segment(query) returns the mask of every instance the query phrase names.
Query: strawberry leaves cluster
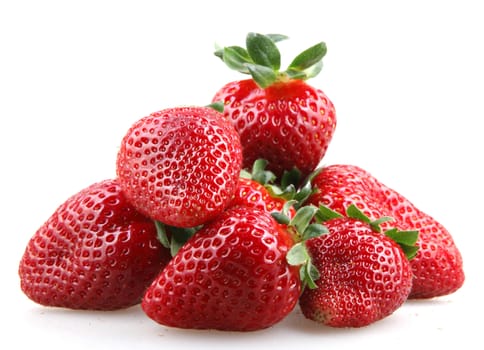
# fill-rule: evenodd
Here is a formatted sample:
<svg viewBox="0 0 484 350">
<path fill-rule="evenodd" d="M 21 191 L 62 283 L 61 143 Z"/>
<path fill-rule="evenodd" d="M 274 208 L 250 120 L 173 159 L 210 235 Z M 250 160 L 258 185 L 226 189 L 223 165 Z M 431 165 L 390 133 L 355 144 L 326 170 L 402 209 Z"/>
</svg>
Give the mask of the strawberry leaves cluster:
<svg viewBox="0 0 484 350">
<path fill-rule="evenodd" d="M 358 166 L 341 164 L 320 166 L 336 128 L 336 113 L 333 103 L 323 91 L 306 82 L 320 72 L 327 49 L 323 41 L 298 54 L 285 70 L 281 70 L 281 55 L 277 43 L 288 38 L 284 35 L 248 33 L 245 47 L 231 46 L 216 49 L 215 53 L 228 67 L 247 75 L 247 79 L 229 82 L 217 91 L 208 106 L 172 107 L 154 112 L 134 122 L 121 141 L 116 161 L 116 177 L 95 183 L 66 199 L 34 234 L 28 243 L 19 265 L 20 287 L 28 298 L 44 306 L 77 309 L 114 310 L 140 304 L 144 313 L 154 321 L 168 327 L 246 331 L 264 329 L 280 322 L 299 305 L 304 317 L 324 325 L 334 327 L 364 327 L 389 316 L 410 298 L 431 298 L 456 292 L 464 282 L 462 258 L 449 232 L 434 218 L 420 210 L 407 199 Z"/>
<path fill-rule="evenodd" d="M 326 227 L 320 224 L 311 222 L 315 216 L 318 209 L 313 206 L 306 206 L 301 208 L 296 212 L 295 216 L 291 219 L 283 212 L 282 213 L 274 212 L 271 214 L 280 222 L 286 222 L 293 231 L 296 237 L 294 246 L 288 251 L 286 258 L 288 263 L 295 266 L 300 266 L 300 278 L 303 283 L 303 287 L 307 286 L 312 289 L 316 288 L 315 281 L 320 277 L 318 269 L 313 264 L 306 247 L 306 241 L 320 236 L 329 232 Z"/>
<path fill-rule="evenodd" d="M 226 64 L 230 68 L 244 74 L 249 74 L 252 78 L 260 87 L 265 88 L 275 83 L 276 81 L 294 79 L 306 80 L 319 74 L 323 65 L 322 60 L 327 51 L 326 44 L 321 42 L 307 49 L 294 58 L 285 71 L 280 71 L 281 65 L 281 55 L 276 43 L 283 40 L 288 39 L 286 36 L 277 34 L 264 35 L 257 33 L 249 33 L 246 38 L 246 48 L 238 46 L 231 46 L 222 48 L 216 51 L 215 55 L 221 58 Z"/>
</svg>

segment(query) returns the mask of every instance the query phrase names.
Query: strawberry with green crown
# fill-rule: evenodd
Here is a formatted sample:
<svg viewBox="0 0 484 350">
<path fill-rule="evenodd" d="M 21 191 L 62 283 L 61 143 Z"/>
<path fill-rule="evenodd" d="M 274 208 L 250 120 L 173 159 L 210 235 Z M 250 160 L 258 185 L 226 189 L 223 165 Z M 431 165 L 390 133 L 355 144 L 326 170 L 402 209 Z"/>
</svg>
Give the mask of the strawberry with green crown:
<svg viewBox="0 0 484 350">
<path fill-rule="evenodd" d="M 304 247 L 304 242 L 325 232 L 324 226 L 309 223 L 318 209 L 314 207 L 301 207 L 291 220 L 288 215 L 289 204 L 284 206 L 280 215 L 272 215 L 265 210 L 257 207 L 240 205 L 229 208 L 212 221 L 206 224 L 191 237 L 178 251 L 170 262 L 149 287 L 142 301 L 142 307 L 145 313 L 156 322 L 166 326 L 191 329 L 215 329 L 227 331 L 253 331 L 270 327 L 285 318 L 297 305 L 301 291 L 306 286 L 313 288 L 317 274 Z"/>
<path fill-rule="evenodd" d="M 402 230 L 418 230 L 420 234 L 417 243 L 419 250 L 417 255 L 411 262 L 413 277 L 413 285 L 409 298 L 431 298 L 450 294 L 455 292 L 463 285 L 465 278 L 462 256 L 451 234 L 441 223 L 431 216 L 417 208 L 414 204 L 395 190 L 388 187 L 367 171 L 358 166 L 345 164 L 335 164 L 324 167 L 313 177 L 312 184 L 314 192 L 304 204 L 324 205 L 341 214 L 345 214 L 345 208 L 352 204 L 356 206 L 368 216 L 374 219 L 381 215 L 393 217 L 395 222 L 391 224 Z"/>
<path fill-rule="evenodd" d="M 388 217 L 382 217 L 372 221 L 354 205 L 350 205 L 344 216 L 323 206 L 316 215 L 329 231 L 328 234 L 308 240 L 305 245 L 313 265 L 318 271 L 320 277 L 316 282 L 317 288 L 304 290 L 299 303 L 304 316 L 312 320 L 333 327 L 363 327 L 387 317 L 399 308 L 408 297 L 412 286 L 412 271 L 408 260 L 414 257 L 417 251 L 415 244 L 419 231 L 399 231 L 394 228 L 382 233 L 379 225 L 392 219 Z"/>
<path fill-rule="evenodd" d="M 246 48 L 231 45 L 215 52 L 229 67 L 242 73 L 251 75 L 250 79 L 230 82 L 224 86 L 214 95 L 213 102 L 223 102 L 225 117 L 231 121 L 239 133 L 243 149 L 243 167 L 250 167 L 255 160 L 261 158 L 269 162 L 268 167 L 279 179 L 284 171 L 296 168 L 301 172 L 303 178 L 310 174 L 317 166 L 325 154 L 336 127 L 336 116 L 333 104 L 323 91 L 310 85 L 305 81 L 319 74 L 322 67 L 322 59 L 326 53 L 326 44 L 321 42 L 304 51 L 293 60 L 285 71 L 280 71 L 281 55 L 275 43 L 286 38 L 281 35 L 264 35 L 256 33 L 248 33 L 246 40 Z"/>
</svg>

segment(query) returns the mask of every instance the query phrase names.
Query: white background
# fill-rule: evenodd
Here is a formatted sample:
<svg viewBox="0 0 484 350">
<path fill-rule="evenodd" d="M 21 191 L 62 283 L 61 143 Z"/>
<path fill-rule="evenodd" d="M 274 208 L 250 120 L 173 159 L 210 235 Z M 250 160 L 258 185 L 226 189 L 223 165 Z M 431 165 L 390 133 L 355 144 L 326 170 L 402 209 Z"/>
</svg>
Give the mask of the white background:
<svg viewBox="0 0 484 350">
<path fill-rule="evenodd" d="M 0 1 L 0 172 L 1 258 L 1 343 L 43 349 L 124 349 L 227 348 L 305 347 L 346 349 L 353 348 L 393 349 L 427 345 L 437 348 L 457 347 L 465 340 L 476 341 L 468 348 L 482 348 L 482 338 L 473 317 L 482 322 L 482 255 L 483 239 L 482 138 L 484 63 L 482 36 L 484 29 L 480 1 L 292 1 L 128 1 Z M 165 328 L 146 318 L 139 307 L 111 313 L 73 311 L 40 307 L 29 300 L 20 292 L 17 267 L 25 246 L 35 231 L 67 197 L 92 183 L 115 176 L 115 158 L 120 140 L 132 123 L 151 112 L 168 107 L 206 104 L 224 83 L 246 77 L 230 71 L 212 54 L 215 41 L 222 45 L 243 44 L 248 31 L 286 34 L 292 39 L 279 45 L 287 64 L 300 51 L 322 40 L 329 46 L 322 73 L 309 82 L 325 91 L 335 104 L 338 120 L 336 132 L 323 164 L 350 163 L 365 168 L 443 223 L 450 230 L 463 255 L 467 279 L 463 288 L 453 295 L 424 301 L 409 301 L 389 318 L 362 329 L 332 329 L 307 321 L 297 309 L 285 321 L 267 330 L 245 334 L 210 331 L 187 331 Z"/>
</svg>

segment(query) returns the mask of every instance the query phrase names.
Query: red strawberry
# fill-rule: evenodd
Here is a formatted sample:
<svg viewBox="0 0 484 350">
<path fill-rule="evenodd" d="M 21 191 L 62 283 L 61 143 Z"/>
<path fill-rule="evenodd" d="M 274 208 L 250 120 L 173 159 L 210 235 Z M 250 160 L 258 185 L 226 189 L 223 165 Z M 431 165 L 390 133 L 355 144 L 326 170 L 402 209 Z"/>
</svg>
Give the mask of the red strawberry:
<svg viewBox="0 0 484 350">
<path fill-rule="evenodd" d="M 326 52 L 326 44 L 320 43 L 308 49 L 295 58 L 285 72 L 280 71 L 280 53 L 275 42 L 285 37 L 279 36 L 267 36 L 249 32 L 246 42 L 247 49 L 236 46 L 227 47 L 215 53 L 231 68 L 247 74 L 251 74 L 252 79 L 231 82 L 222 87 L 213 98 L 214 102 L 222 101 L 224 105 L 224 115 L 233 123 L 240 135 L 243 149 L 243 167 L 250 167 L 256 159 L 262 158 L 269 162 L 268 169 L 274 172 L 278 178 L 287 170 L 298 168 L 304 178 L 317 167 L 324 155 L 332 138 L 336 124 L 335 108 L 324 92 L 307 84 L 306 80 L 318 74 L 322 66 L 322 59 Z"/>
<path fill-rule="evenodd" d="M 170 259 L 169 251 L 161 246 L 157 239 L 156 229 L 153 221 L 140 214 L 127 202 L 118 183 L 114 180 L 106 180 L 87 187 L 64 202 L 32 237 L 27 246 L 19 266 L 21 288 L 26 295 L 34 301 L 42 305 L 80 309 L 89 309 L 110 310 L 124 308 L 139 303 L 146 288 Z"/>
<path fill-rule="evenodd" d="M 296 305 L 300 294 L 301 286 L 298 268 L 287 263 L 286 255 L 293 243 L 291 238 L 284 226 L 277 223 L 267 212 L 254 208 L 239 206 L 228 209 L 213 221 L 201 228 L 179 251 L 148 289 L 142 302 L 142 307 L 146 314 L 155 321 L 163 325 L 182 328 L 213 329 L 240 331 L 251 331 L 269 327 L 284 318 Z"/>
<path fill-rule="evenodd" d="M 303 313 L 309 319 L 334 327 L 361 327 L 369 325 L 390 315 L 402 305 L 409 295 L 412 284 L 412 273 L 409 262 L 403 251 L 397 243 L 383 234 L 375 231 L 378 227 L 378 223 L 371 223 L 367 218 L 363 220 L 338 214 L 328 218 L 324 224 L 329 229 L 329 234 L 308 240 L 306 244 L 313 265 L 318 269 L 320 277 L 316 282 L 317 288 L 305 290 L 300 299 L 300 306 Z M 398 232 L 394 230 L 389 234 L 400 239 L 411 254 L 415 252 L 413 245 L 417 238 L 417 232 Z M 362 213 L 354 207 L 348 208 L 358 213 L 355 217 L 361 217 Z"/>
<path fill-rule="evenodd" d="M 197 226 L 213 218 L 223 211 L 231 199 L 236 188 L 241 167 L 242 156 L 239 136 L 232 125 L 220 113 L 209 107 L 179 107 L 159 111 L 137 121 L 128 131 L 122 141 L 117 160 L 117 174 L 122 188 L 126 196 L 136 209 L 145 215 L 168 225 L 180 227 L 192 227 Z"/>
<path fill-rule="evenodd" d="M 313 180 L 313 185 L 318 191 L 309 198 L 307 203 L 316 205 L 323 204 L 340 213 L 344 213 L 344 208 L 351 204 L 356 204 L 365 214 L 374 219 L 380 215 L 392 216 L 395 220 L 394 226 L 402 230 L 418 230 L 420 234 L 417 243 L 419 250 L 418 254 L 411 262 L 414 277 L 412 291 L 409 298 L 429 298 L 453 293 L 461 287 L 465 279 L 461 255 L 450 234 L 438 221 L 417 208 L 408 200 L 394 190 L 387 187 L 366 171 L 356 166 L 348 165 L 332 165 L 324 168 Z"/>
</svg>

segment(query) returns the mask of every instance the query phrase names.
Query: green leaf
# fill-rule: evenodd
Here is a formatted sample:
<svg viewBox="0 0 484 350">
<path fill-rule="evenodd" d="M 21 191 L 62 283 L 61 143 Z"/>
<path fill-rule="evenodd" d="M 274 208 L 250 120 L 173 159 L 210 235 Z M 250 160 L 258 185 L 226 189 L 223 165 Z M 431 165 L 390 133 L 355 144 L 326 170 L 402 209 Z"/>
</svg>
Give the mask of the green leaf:
<svg viewBox="0 0 484 350">
<path fill-rule="evenodd" d="M 304 71 L 307 69 L 312 67 L 322 61 L 322 59 L 325 55 L 327 51 L 326 43 L 321 42 L 307 49 L 298 55 L 291 63 L 288 68 L 288 69 L 296 71 Z"/>
<path fill-rule="evenodd" d="M 316 213 L 315 217 L 317 222 L 325 222 L 330 220 L 332 219 L 341 218 L 344 216 L 339 213 L 323 205 L 320 205 L 317 212 Z"/>
<path fill-rule="evenodd" d="M 385 231 L 385 235 L 393 240 L 397 243 L 402 244 L 409 246 L 414 246 L 416 243 L 418 239 L 419 231 L 415 230 L 404 231 L 400 231 L 395 228 Z"/>
<path fill-rule="evenodd" d="M 171 256 L 175 256 L 179 249 L 200 229 L 200 227 L 188 228 L 181 228 L 170 226 L 169 228 L 171 235 L 171 240 L 170 244 Z"/>
<path fill-rule="evenodd" d="M 247 69 L 247 64 L 252 64 L 253 62 L 248 53 L 246 49 L 238 46 L 232 46 L 223 48 L 223 60 L 229 68 L 240 72 L 246 74 L 250 74 L 248 67 Z"/>
<path fill-rule="evenodd" d="M 273 69 L 261 65 L 253 64 L 247 64 L 246 66 L 248 71 L 252 77 L 259 87 L 265 88 L 273 84 L 277 80 L 277 76 Z"/>
<path fill-rule="evenodd" d="M 310 183 L 312 186 L 313 180 L 314 182 L 315 177 L 319 175 L 323 169 L 322 167 L 316 169 L 309 174 L 305 180 L 305 183 Z"/>
<path fill-rule="evenodd" d="M 263 66 L 270 69 L 274 72 L 279 70 L 280 64 L 281 59 L 279 50 L 276 45 L 274 41 L 269 37 L 261 34 L 255 33 L 249 33 L 246 39 L 246 43 L 247 51 L 252 60 L 255 64 Z"/>
<path fill-rule="evenodd" d="M 289 216 L 290 210 L 292 206 L 293 208 L 296 203 L 296 201 L 292 199 L 288 199 L 284 205 L 283 204 L 282 213 L 283 213 L 288 216 Z"/>
<path fill-rule="evenodd" d="M 318 288 L 315 282 L 320 276 L 318 269 L 312 264 L 311 258 L 304 242 L 301 242 L 294 245 L 288 252 L 286 256 L 287 263 L 293 266 L 301 266 L 299 271 L 303 289 L 307 286 L 311 289 Z"/>
<path fill-rule="evenodd" d="M 401 245 L 402 250 L 404 253 L 407 259 L 410 260 L 414 258 L 417 254 L 419 249 L 417 246 L 409 246 Z"/>
<path fill-rule="evenodd" d="M 264 186 L 268 191 L 272 198 L 273 197 L 280 197 L 282 198 L 284 193 L 282 189 L 278 186 L 276 185 L 268 184 Z"/>
<path fill-rule="evenodd" d="M 241 169 L 239 176 L 241 178 L 248 179 L 252 179 L 252 174 L 246 169 Z"/>
<path fill-rule="evenodd" d="M 271 213 L 271 215 L 279 224 L 288 225 L 290 222 L 290 218 L 284 213 L 275 211 Z"/>
<path fill-rule="evenodd" d="M 298 209 L 295 215 L 292 220 L 291 219 L 290 225 L 295 227 L 297 231 L 300 235 L 304 235 L 303 234 L 313 218 L 318 209 L 317 207 L 310 205 L 309 206 L 305 206 Z"/>
<path fill-rule="evenodd" d="M 297 205 L 294 207 L 298 208 L 304 205 L 304 204 L 309 197 L 311 195 L 317 192 L 317 188 L 313 188 L 313 183 L 314 177 L 318 175 L 322 169 L 323 168 L 317 169 L 316 170 L 309 174 L 303 182 L 302 185 L 293 198 L 298 201 Z"/>
<path fill-rule="evenodd" d="M 266 185 L 275 181 L 276 177 L 274 173 L 270 171 L 266 170 L 265 170 L 268 163 L 268 161 L 264 159 L 258 159 L 253 163 L 252 172 L 252 179 L 263 185 Z"/>
<path fill-rule="evenodd" d="M 224 111 L 224 107 L 225 105 L 223 101 L 217 101 L 212 103 L 206 106 L 210 108 L 211 108 L 221 113 L 225 112 Z"/>
<path fill-rule="evenodd" d="M 164 247 L 170 249 L 171 256 L 175 256 L 178 251 L 187 241 L 191 237 L 203 226 L 201 226 L 190 228 L 180 228 L 166 225 L 156 220 L 154 221 L 157 232 L 157 237 L 160 242 Z M 168 237 L 168 233 L 170 234 L 170 238 Z"/>
<path fill-rule="evenodd" d="M 376 232 L 381 232 L 380 224 L 385 223 L 383 222 L 393 221 L 393 219 L 392 217 L 384 216 L 371 222 L 369 223 L 372 230 Z"/>
<path fill-rule="evenodd" d="M 286 259 L 289 265 L 296 266 L 298 266 L 306 263 L 310 258 L 305 245 L 301 242 L 299 242 L 294 245 L 288 252 L 286 256 Z"/>
<path fill-rule="evenodd" d="M 314 77 L 318 75 L 321 71 L 323 67 L 323 62 L 321 61 L 314 65 L 304 70 L 305 76 L 306 74 L 306 80 Z"/>
<path fill-rule="evenodd" d="M 291 79 L 307 80 L 308 78 L 307 73 L 304 71 L 295 70 L 291 69 L 289 69 L 285 71 L 285 74 Z"/>
<path fill-rule="evenodd" d="M 253 180 L 254 180 L 260 184 L 265 185 L 273 182 L 276 178 L 275 174 L 269 171 L 262 171 L 253 174 Z"/>
<path fill-rule="evenodd" d="M 318 288 L 314 282 L 320 278 L 320 274 L 318 269 L 311 263 L 308 263 L 307 265 L 308 275 L 310 276 L 312 283 L 312 285 L 309 285 L 310 289 Z"/>
<path fill-rule="evenodd" d="M 265 159 L 259 158 L 260 159 L 256 159 L 253 164 L 252 169 L 253 172 L 261 172 L 265 170 L 268 163 L 269 162 Z"/>
<path fill-rule="evenodd" d="M 294 198 L 298 202 L 296 206 L 296 208 L 297 208 L 301 207 L 306 200 L 313 192 L 313 191 L 310 185 L 309 186 L 305 186 L 295 193 Z"/>
<path fill-rule="evenodd" d="M 400 231 L 395 228 L 386 230 L 385 235 L 395 241 L 402 249 L 406 256 L 409 260 L 415 257 L 418 251 L 418 246 L 415 245 L 418 239 L 419 231 L 412 231 L 414 230 L 406 231 Z"/>
<path fill-rule="evenodd" d="M 320 274 L 316 267 L 310 262 L 312 261 L 308 261 L 307 263 L 300 267 L 300 276 L 303 286 L 303 290 L 306 286 L 311 289 L 316 289 L 317 285 L 315 281 L 319 279 L 320 278 Z"/>
<path fill-rule="evenodd" d="M 293 167 L 290 171 L 285 170 L 282 175 L 281 180 L 281 186 L 282 188 L 286 188 L 288 186 L 292 185 L 296 187 L 298 186 L 301 180 L 302 175 L 300 171 L 297 167 Z"/>
<path fill-rule="evenodd" d="M 266 36 L 272 40 L 275 43 L 285 40 L 286 40 L 290 37 L 284 35 L 278 34 L 266 34 Z"/>
<path fill-rule="evenodd" d="M 296 189 L 292 185 L 287 187 L 283 190 L 279 187 L 276 185 L 269 184 L 265 185 L 265 187 L 268 191 L 271 196 L 271 197 L 284 199 L 284 200 L 288 201 L 290 200 L 294 200 L 296 193 Z M 298 204 L 296 199 L 294 204 L 295 206 Z"/>
<path fill-rule="evenodd" d="M 369 224 L 371 223 L 371 221 L 356 205 L 352 204 L 346 209 L 346 213 L 348 217 L 356 219 Z"/>
<path fill-rule="evenodd" d="M 169 239 L 167 235 L 166 228 L 164 224 L 156 220 L 154 220 L 154 222 L 156 229 L 157 233 L 157 237 L 161 244 L 166 248 L 170 248 L 170 243 Z"/>
<path fill-rule="evenodd" d="M 328 234 L 330 232 L 329 231 L 326 226 L 320 224 L 312 223 L 314 224 L 310 224 L 302 234 L 302 240 L 306 240 L 319 237 L 324 234 Z"/>
<path fill-rule="evenodd" d="M 347 208 L 347 216 L 361 221 L 367 223 L 374 232 L 381 232 L 380 224 L 386 222 L 391 221 L 394 219 L 392 217 L 384 216 L 373 221 L 365 214 L 356 206 L 356 205 L 352 204 Z"/>
<path fill-rule="evenodd" d="M 323 67 L 323 65 L 322 61 L 321 61 L 305 70 L 301 71 L 292 69 L 285 70 L 285 74 L 291 79 L 307 80 L 316 76 L 320 73 Z"/>
<path fill-rule="evenodd" d="M 215 49 L 214 54 L 215 56 L 220 58 L 223 62 L 223 54 L 224 48 L 217 44 L 215 44 Z"/>
</svg>

